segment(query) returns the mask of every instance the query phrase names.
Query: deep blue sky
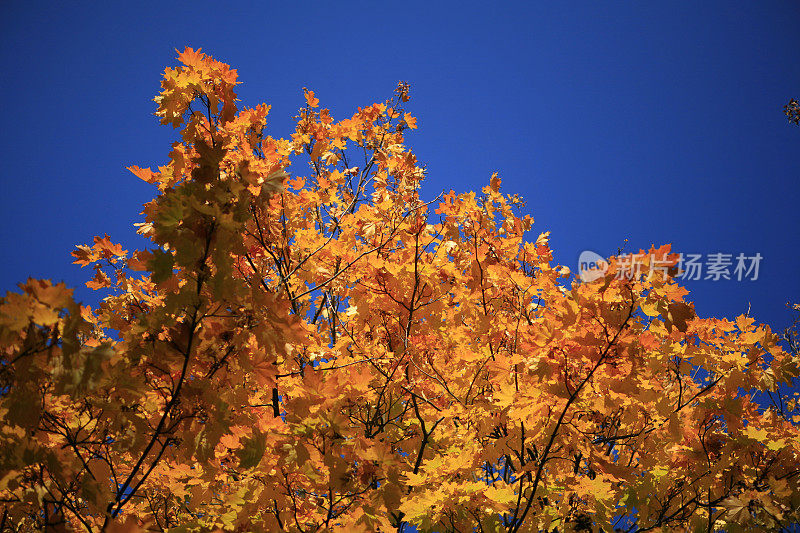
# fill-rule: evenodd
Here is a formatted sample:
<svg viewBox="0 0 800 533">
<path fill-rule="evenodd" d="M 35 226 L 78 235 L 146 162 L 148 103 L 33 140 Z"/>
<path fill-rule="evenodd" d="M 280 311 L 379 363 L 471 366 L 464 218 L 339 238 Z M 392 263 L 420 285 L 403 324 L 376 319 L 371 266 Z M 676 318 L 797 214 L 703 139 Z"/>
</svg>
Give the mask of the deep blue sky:
<svg viewBox="0 0 800 533">
<path fill-rule="evenodd" d="M 66 280 L 87 303 L 97 298 L 81 284 L 91 273 L 71 265 L 70 249 L 106 232 L 129 248 L 141 246 L 132 225 L 155 190 L 123 169 L 127 165 L 154 166 L 164 163 L 175 133 L 152 116 L 161 71 L 175 63 L 175 48 L 198 47 L 238 69 L 242 104 L 271 103 L 270 135 L 288 136 L 292 116 L 303 103 L 302 86 L 310 87 L 338 119 L 350 116 L 355 108 L 388 98 L 400 78 L 413 84 L 411 110 L 421 127 L 407 139 L 430 172 L 424 195 L 480 189 L 494 170 L 500 171 L 505 192 L 523 194 L 536 221 L 531 237 L 549 229 L 557 261 L 577 271 L 577 255 L 587 248 L 608 256 L 622 246 L 631 251 L 671 242 L 677 252 L 763 255 L 758 281 L 687 281 L 700 314 L 732 317 L 746 311 L 780 329 L 789 323 L 786 301 L 800 301 L 800 129 L 786 121 L 781 110 L 790 97 L 800 98 L 800 4 L 793 2 L 565 2 L 428 2 L 376 3 L 256 2 L 228 7 L 226 2 L 85 4 L 72 6 L 5 1 L 0 8 L 0 94 L 3 104 L 0 144 L 2 187 L 0 293 L 29 276 Z"/>
</svg>

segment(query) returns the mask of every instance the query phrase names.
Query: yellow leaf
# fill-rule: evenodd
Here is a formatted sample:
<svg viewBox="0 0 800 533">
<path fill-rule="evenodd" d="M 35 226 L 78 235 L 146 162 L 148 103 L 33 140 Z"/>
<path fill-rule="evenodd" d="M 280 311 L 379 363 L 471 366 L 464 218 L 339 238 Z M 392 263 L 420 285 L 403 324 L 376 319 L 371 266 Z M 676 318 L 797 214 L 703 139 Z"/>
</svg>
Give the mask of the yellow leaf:
<svg viewBox="0 0 800 533">
<path fill-rule="evenodd" d="M 654 301 L 646 300 L 640 304 L 640 309 L 648 316 L 653 317 L 659 315 L 659 301 Z"/>
<path fill-rule="evenodd" d="M 768 431 L 765 429 L 757 429 L 752 425 L 748 425 L 743 432 L 746 436 L 757 441 L 762 442 L 767 439 L 768 435 Z"/>
</svg>

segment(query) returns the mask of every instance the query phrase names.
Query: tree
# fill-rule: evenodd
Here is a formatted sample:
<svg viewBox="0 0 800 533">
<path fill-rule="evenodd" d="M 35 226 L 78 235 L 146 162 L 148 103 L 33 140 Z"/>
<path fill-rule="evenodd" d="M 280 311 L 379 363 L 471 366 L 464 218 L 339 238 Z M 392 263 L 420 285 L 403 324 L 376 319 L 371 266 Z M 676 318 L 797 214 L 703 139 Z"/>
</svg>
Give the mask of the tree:
<svg viewBox="0 0 800 533">
<path fill-rule="evenodd" d="M 800 124 L 800 104 L 795 98 L 791 98 L 788 103 L 784 107 L 784 113 L 787 117 L 790 122 L 796 124 Z"/>
<path fill-rule="evenodd" d="M 734 320 L 698 318 L 674 277 L 676 259 L 667 246 L 643 252 L 637 275 L 625 275 L 621 258 L 611 258 L 607 273 L 591 283 L 568 282 L 568 269 L 553 266 L 547 232 L 525 241 L 533 220 L 520 214 L 522 200 L 502 194 L 496 173 L 480 194 L 450 192 L 426 202 L 419 195 L 425 172 L 403 141 L 417 120 L 405 111 L 410 87 L 401 82 L 390 100 L 358 110 L 351 118 L 336 122 L 309 89 L 290 139 L 265 135 L 267 105 L 239 110 L 236 104 L 237 71 L 189 47 L 177 57 L 183 65 L 165 71 L 156 115 L 181 132 L 164 167 L 129 170 L 158 189 L 137 231 L 152 241 L 152 249 L 128 252 L 105 236 L 74 250 L 75 262 L 95 270 L 88 286 L 106 295 L 96 310 L 76 303 L 66 285 L 31 279 L 0 301 L 0 462 L 1 531 L 175 531 L 407 531 L 411 525 L 424 531 L 717 530 L 771 530 L 800 519 L 800 413 L 785 388 L 800 372 L 798 356 L 780 349 L 778 336 L 744 314 Z M 777 403 L 764 408 L 749 392 L 768 392 Z"/>
</svg>

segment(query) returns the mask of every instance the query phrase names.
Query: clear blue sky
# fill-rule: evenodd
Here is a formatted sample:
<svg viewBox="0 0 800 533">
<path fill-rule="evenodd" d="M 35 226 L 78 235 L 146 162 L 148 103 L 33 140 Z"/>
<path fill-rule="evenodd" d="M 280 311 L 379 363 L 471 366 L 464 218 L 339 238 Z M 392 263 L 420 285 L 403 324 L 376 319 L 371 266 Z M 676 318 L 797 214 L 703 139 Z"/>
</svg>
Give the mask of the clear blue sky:
<svg viewBox="0 0 800 533">
<path fill-rule="evenodd" d="M 242 104 L 272 103 L 270 135 L 287 136 L 293 115 L 303 102 L 301 87 L 309 86 L 336 117 L 345 119 L 356 107 L 387 99 L 400 78 L 413 84 L 410 112 L 418 116 L 420 129 L 407 139 L 430 172 L 424 195 L 480 189 L 497 169 L 506 192 L 523 194 L 536 221 L 532 237 L 549 229 L 558 262 L 576 270 L 578 254 L 587 248 L 607 256 L 624 246 L 629 251 L 670 242 L 684 253 L 760 253 L 763 257 L 758 281 L 687 281 L 700 314 L 734 317 L 752 306 L 753 316 L 780 329 L 790 321 L 785 302 L 800 301 L 800 129 L 786 121 L 781 110 L 790 97 L 800 97 L 800 4 L 793 2 L 447 2 L 331 2 L 173 3 L 84 3 L 74 6 L 5 0 L 0 8 L 0 88 L 4 123 L 0 133 L 2 188 L 0 293 L 29 276 L 66 280 L 85 302 L 97 299 L 82 283 L 91 273 L 70 264 L 71 247 L 106 232 L 129 248 L 142 247 L 132 225 L 155 190 L 123 169 L 126 165 L 155 166 L 164 163 L 175 134 L 152 116 L 161 71 L 175 62 L 175 48 L 198 47 L 239 70 Z"/>
</svg>

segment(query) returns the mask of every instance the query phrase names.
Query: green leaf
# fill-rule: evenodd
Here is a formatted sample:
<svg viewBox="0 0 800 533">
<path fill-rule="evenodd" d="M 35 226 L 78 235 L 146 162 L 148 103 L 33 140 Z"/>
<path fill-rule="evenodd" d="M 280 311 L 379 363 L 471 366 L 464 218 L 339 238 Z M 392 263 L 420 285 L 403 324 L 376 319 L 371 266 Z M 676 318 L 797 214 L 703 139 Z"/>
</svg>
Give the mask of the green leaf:
<svg viewBox="0 0 800 533">
<path fill-rule="evenodd" d="M 265 452 L 266 446 L 266 435 L 257 430 L 252 438 L 246 440 L 243 448 L 237 451 L 237 456 L 240 462 L 239 467 L 245 469 L 254 468 L 259 464 Z"/>
<path fill-rule="evenodd" d="M 173 274 L 174 256 L 170 253 L 156 248 L 153 253 L 152 257 L 148 263 L 148 268 L 152 273 L 151 279 L 155 283 L 160 283 L 170 278 Z"/>
</svg>

